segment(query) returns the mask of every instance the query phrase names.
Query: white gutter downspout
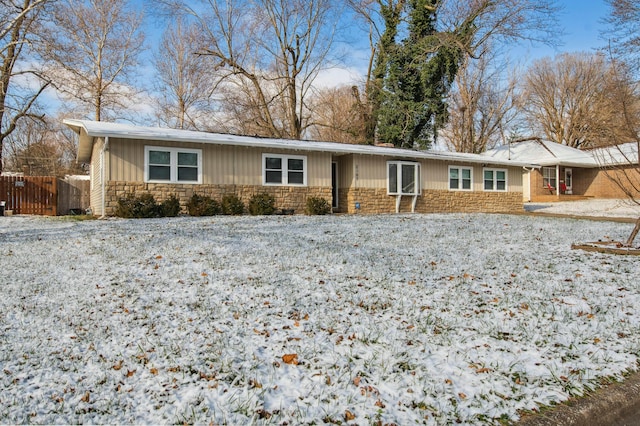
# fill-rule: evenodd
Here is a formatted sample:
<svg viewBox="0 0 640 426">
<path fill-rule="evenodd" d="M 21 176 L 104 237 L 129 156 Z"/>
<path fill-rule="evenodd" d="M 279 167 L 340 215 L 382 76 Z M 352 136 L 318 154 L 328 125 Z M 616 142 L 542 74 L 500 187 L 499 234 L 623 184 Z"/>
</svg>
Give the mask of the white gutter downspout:
<svg viewBox="0 0 640 426">
<path fill-rule="evenodd" d="M 105 170 L 105 153 L 109 148 L 109 136 L 105 136 L 105 142 L 101 151 L 101 200 L 102 216 L 101 214 L 100 219 L 106 218 L 106 194 L 105 192 L 106 188 L 105 179 L 106 175 Z"/>
</svg>

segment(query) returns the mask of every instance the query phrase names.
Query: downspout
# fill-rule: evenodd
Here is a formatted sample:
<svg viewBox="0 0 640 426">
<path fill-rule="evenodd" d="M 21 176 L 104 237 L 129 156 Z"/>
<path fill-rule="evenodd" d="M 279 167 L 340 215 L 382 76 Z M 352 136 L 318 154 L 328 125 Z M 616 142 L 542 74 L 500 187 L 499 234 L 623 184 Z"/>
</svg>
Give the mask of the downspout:
<svg viewBox="0 0 640 426">
<path fill-rule="evenodd" d="M 102 216 L 101 214 L 100 219 L 106 218 L 106 186 L 105 181 L 106 175 L 105 168 L 105 153 L 109 148 L 109 136 L 105 136 L 105 142 L 101 151 L 101 198 Z"/>
</svg>

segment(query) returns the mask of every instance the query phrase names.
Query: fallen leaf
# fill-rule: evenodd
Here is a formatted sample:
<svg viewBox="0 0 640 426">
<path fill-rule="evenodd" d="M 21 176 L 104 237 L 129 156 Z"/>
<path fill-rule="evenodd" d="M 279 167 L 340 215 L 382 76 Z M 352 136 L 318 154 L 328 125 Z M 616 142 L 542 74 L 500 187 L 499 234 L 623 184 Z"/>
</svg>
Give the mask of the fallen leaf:
<svg viewBox="0 0 640 426">
<path fill-rule="evenodd" d="M 158 373 L 158 372 L 157 368 L 152 368 L 151 367 L 150 372 L 153 375 L 157 375 Z"/>
<path fill-rule="evenodd" d="M 355 386 L 359 386 L 361 381 L 361 377 L 360 376 L 356 376 L 355 378 L 354 376 L 353 382 Z"/>
<path fill-rule="evenodd" d="M 476 370 L 476 373 L 488 373 L 494 370 L 491 369 L 489 368 L 480 368 Z"/>
<path fill-rule="evenodd" d="M 115 365 L 114 364 L 112 368 L 117 371 L 121 369 L 122 367 L 123 361 L 122 360 L 118 361 Z"/>
<path fill-rule="evenodd" d="M 159 259 L 157 260 L 164 258 L 160 255 L 158 255 L 154 258 L 157 259 Z"/>
<path fill-rule="evenodd" d="M 459 395 L 458 396 L 462 399 L 466 399 L 467 397 L 467 395 L 461 392 L 457 394 Z"/>
<path fill-rule="evenodd" d="M 356 417 L 357 416 L 348 410 L 346 410 L 344 416 L 345 420 L 348 421 L 354 420 Z"/>
<path fill-rule="evenodd" d="M 282 356 L 282 358 L 283 362 L 287 364 L 298 365 L 298 355 L 296 354 L 286 354 Z"/>
<path fill-rule="evenodd" d="M 130 377 L 134 375 L 136 371 L 135 369 L 133 370 L 127 370 L 126 377 Z"/>
<path fill-rule="evenodd" d="M 89 403 L 90 401 L 90 393 L 88 390 L 81 399 L 82 402 Z"/>
</svg>

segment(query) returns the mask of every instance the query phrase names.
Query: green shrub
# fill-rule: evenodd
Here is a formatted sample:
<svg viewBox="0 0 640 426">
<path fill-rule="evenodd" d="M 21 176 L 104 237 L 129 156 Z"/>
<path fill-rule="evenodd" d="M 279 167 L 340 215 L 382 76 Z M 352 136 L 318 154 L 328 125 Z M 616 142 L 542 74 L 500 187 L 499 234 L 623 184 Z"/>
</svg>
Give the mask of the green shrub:
<svg viewBox="0 0 640 426">
<path fill-rule="evenodd" d="M 265 193 L 254 195 L 250 200 L 248 204 L 248 210 L 251 215 L 272 215 L 275 211 L 275 199 L 272 195 Z"/>
<path fill-rule="evenodd" d="M 245 207 L 244 203 L 240 199 L 237 195 L 233 194 L 228 194 L 223 197 L 221 203 L 222 213 L 226 215 L 241 215 L 244 213 Z"/>
<path fill-rule="evenodd" d="M 325 215 L 331 213 L 332 209 L 331 205 L 326 199 L 319 197 L 309 197 L 306 201 L 306 208 L 305 210 L 308 215 Z"/>
<path fill-rule="evenodd" d="M 194 216 L 211 216 L 216 215 L 221 213 L 221 208 L 219 203 L 215 200 L 208 196 L 202 196 L 197 194 L 193 194 L 187 204 L 187 210 L 189 215 Z"/>
<path fill-rule="evenodd" d="M 175 194 L 171 194 L 169 197 L 160 204 L 160 212 L 163 217 L 175 217 L 179 214 L 181 209 L 179 200 Z"/>
<path fill-rule="evenodd" d="M 114 213 L 116 216 L 124 218 L 155 218 L 161 216 L 161 207 L 157 204 L 153 195 L 149 193 L 145 193 L 137 196 L 131 193 L 124 198 L 119 198 L 117 206 Z"/>
</svg>

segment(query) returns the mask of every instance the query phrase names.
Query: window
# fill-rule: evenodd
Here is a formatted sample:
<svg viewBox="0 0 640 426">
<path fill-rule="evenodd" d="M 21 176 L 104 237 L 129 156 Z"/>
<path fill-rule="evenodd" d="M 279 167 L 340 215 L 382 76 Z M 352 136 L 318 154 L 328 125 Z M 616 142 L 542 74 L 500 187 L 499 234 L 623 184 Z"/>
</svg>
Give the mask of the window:
<svg viewBox="0 0 640 426">
<path fill-rule="evenodd" d="M 468 167 L 449 166 L 449 190 L 472 190 L 472 181 L 473 169 Z"/>
<path fill-rule="evenodd" d="M 263 154 L 263 185 L 282 185 L 303 186 L 307 186 L 306 160 L 306 156 L 292 156 L 272 154 Z"/>
<path fill-rule="evenodd" d="M 484 169 L 484 191 L 507 191 L 507 171 L 502 169 Z"/>
<path fill-rule="evenodd" d="M 556 176 L 556 168 L 554 167 L 543 167 L 543 187 L 547 189 L 550 185 L 553 189 L 557 187 Z"/>
<path fill-rule="evenodd" d="M 388 195 L 418 195 L 420 192 L 420 164 L 410 162 L 394 161 L 392 162 L 388 162 L 387 176 L 388 184 Z"/>
<path fill-rule="evenodd" d="M 201 166 L 202 150 L 162 147 L 157 147 L 145 146 L 145 182 L 195 183 L 201 183 L 202 179 Z"/>
</svg>

